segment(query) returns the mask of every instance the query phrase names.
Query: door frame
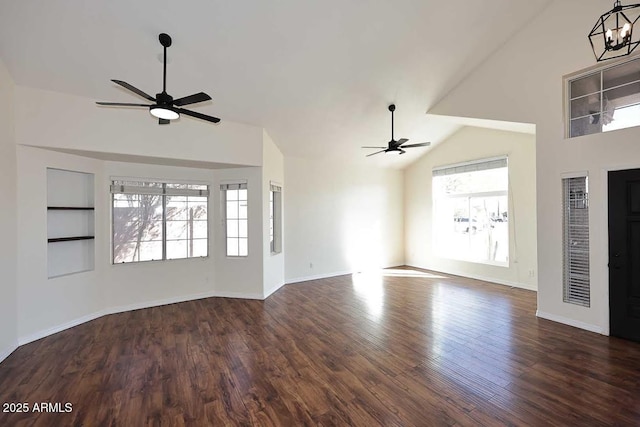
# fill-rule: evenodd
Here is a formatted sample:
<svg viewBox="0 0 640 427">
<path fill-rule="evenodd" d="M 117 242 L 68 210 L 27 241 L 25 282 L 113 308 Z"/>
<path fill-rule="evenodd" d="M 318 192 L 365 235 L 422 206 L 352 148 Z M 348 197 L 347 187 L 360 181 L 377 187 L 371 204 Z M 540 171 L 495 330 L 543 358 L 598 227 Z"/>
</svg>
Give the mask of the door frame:
<svg viewBox="0 0 640 427">
<path fill-rule="evenodd" d="M 600 213 L 599 215 L 602 219 L 599 227 L 594 223 L 595 228 L 593 232 L 596 236 L 598 241 L 602 242 L 603 248 L 597 248 L 602 251 L 603 256 L 599 257 L 601 268 L 598 269 L 602 279 L 607 285 L 600 296 L 603 302 L 603 306 L 600 315 L 601 315 L 603 328 L 602 333 L 610 337 L 610 294 L 609 271 L 608 263 L 609 261 L 609 219 L 608 215 L 609 203 L 609 190 L 608 192 L 609 183 L 608 176 L 609 172 L 637 169 L 640 169 L 640 162 L 636 163 L 627 163 L 610 165 L 606 166 L 601 169 L 602 177 L 602 191 L 605 203 L 603 203 L 597 208 Z"/>
</svg>

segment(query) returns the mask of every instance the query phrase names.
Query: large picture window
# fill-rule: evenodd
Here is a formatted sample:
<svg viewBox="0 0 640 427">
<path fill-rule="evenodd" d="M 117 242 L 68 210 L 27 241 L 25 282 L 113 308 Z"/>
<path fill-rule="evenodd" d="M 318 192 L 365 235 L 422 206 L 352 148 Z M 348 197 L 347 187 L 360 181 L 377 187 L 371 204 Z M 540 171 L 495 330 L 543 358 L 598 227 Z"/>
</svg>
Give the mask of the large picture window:
<svg viewBox="0 0 640 427">
<path fill-rule="evenodd" d="M 508 266 L 509 255 L 508 167 L 506 158 L 499 158 L 437 168 L 433 170 L 433 183 L 434 219 L 433 223 L 434 243 L 434 252 L 441 257 L 504 266 Z"/>
<path fill-rule="evenodd" d="M 156 260 L 178 259 L 208 256 L 208 186 L 203 184 L 191 184 L 151 181 L 113 180 L 111 185 L 112 203 L 112 259 L 114 264 Z"/>
</svg>

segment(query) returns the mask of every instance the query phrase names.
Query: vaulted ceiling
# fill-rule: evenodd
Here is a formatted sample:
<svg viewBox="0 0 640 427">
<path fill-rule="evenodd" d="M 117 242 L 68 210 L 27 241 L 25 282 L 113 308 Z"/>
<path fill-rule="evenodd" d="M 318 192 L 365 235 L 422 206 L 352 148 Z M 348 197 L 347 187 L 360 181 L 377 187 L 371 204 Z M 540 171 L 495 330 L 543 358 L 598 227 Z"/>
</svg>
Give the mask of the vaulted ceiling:
<svg viewBox="0 0 640 427">
<path fill-rule="evenodd" d="M 196 109 L 229 120 L 265 127 L 286 156 L 339 156 L 400 168 L 426 152 L 419 148 L 403 156 L 388 154 L 365 159 L 361 145 L 385 145 L 390 138 L 390 119 L 387 104 L 396 103 L 396 137 L 407 137 L 414 143 L 430 140 L 437 143 L 459 126 L 427 117 L 424 113 L 548 4 L 550 0 L 471 0 L 455 2 L 426 0 L 350 0 L 344 1 L 252 0 L 235 1 L 207 0 L 173 1 L 161 0 L 120 0 L 98 1 L 55 0 L 0 0 L 0 55 L 17 84 L 78 95 L 97 100 L 136 102 L 138 98 L 115 87 L 109 80 L 113 78 L 124 80 L 153 95 L 160 91 L 162 82 L 161 49 L 156 36 L 163 31 L 173 36 L 173 46 L 169 49 L 168 91 L 177 97 L 203 90 L 213 96 L 213 101 Z"/>
</svg>

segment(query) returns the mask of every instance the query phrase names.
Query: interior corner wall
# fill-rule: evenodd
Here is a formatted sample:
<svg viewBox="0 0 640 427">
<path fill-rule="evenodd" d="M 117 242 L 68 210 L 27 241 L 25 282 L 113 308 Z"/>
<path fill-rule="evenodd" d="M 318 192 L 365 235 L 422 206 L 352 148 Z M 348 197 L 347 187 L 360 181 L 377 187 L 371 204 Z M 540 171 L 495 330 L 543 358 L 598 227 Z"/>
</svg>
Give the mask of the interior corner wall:
<svg viewBox="0 0 640 427">
<path fill-rule="evenodd" d="M 535 135 L 471 127 L 465 127 L 447 139 L 405 170 L 405 219 L 406 261 L 407 265 L 529 289 L 537 290 L 536 222 L 535 173 Z M 432 169 L 436 167 L 499 156 L 508 155 L 509 171 L 509 244 L 510 263 L 508 267 L 502 267 L 442 258 L 434 246 L 433 229 Z"/>
<path fill-rule="evenodd" d="M 0 269 L 1 273 L 0 286 L 0 362 L 17 347 L 17 257 L 16 251 L 17 239 L 16 225 L 17 221 L 17 164 L 14 128 L 14 83 L 4 64 L 0 59 L 0 193 L 2 197 L 2 209 L 0 209 L 0 234 L 4 243 L 0 247 Z"/>
<path fill-rule="evenodd" d="M 270 244 L 270 200 L 269 198 L 271 181 L 278 183 L 283 187 L 281 206 L 284 206 L 286 194 L 286 186 L 284 182 L 284 159 L 282 154 L 276 145 L 266 131 L 263 132 L 263 148 L 262 187 L 264 196 L 263 199 L 263 246 L 264 266 L 263 295 L 265 298 L 284 285 L 285 279 L 284 275 L 285 243 L 283 242 L 280 253 L 272 254 Z M 286 218 L 282 217 L 281 222 L 284 227 Z"/>
<path fill-rule="evenodd" d="M 18 343 L 23 344 L 64 329 L 66 325 L 73 325 L 96 317 L 103 307 L 100 293 L 103 287 L 104 267 L 99 261 L 107 256 L 104 245 L 99 242 L 109 242 L 109 237 L 99 227 L 95 228 L 95 270 L 49 279 L 47 269 L 47 167 L 94 174 L 96 190 L 103 179 L 101 161 L 83 157 L 58 153 L 31 147 L 17 146 L 18 200 L 17 232 L 20 237 L 17 242 L 18 312 Z M 107 222 L 107 201 L 103 198 L 95 197 L 95 225 Z"/>
<path fill-rule="evenodd" d="M 514 36 L 433 109 L 429 113 L 530 123 L 536 124 L 538 266 L 538 315 L 546 318 L 604 334 L 609 334 L 608 219 L 608 204 L 607 175 L 609 170 L 640 168 L 640 127 L 631 128 L 568 139 L 564 137 L 563 92 L 563 76 L 594 66 L 596 61 L 585 33 L 611 4 L 600 2 L 585 2 L 578 0 L 554 0 L 540 15 Z M 562 234 L 562 178 L 565 173 L 586 172 L 589 177 L 589 216 L 591 307 L 584 307 L 563 302 Z"/>
<path fill-rule="evenodd" d="M 213 197 L 221 199 L 220 184 L 229 181 L 246 180 L 248 192 L 248 212 L 249 220 L 248 239 L 248 257 L 227 257 L 226 252 L 225 228 L 226 224 L 224 217 L 225 208 L 216 209 L 210 222 L 213 234 L 221 237 L 215 239 L 214 253 L 215 259 L 215 288 L 217 296 L 257 299 L 264 299 L 263 280 L 264 275 L 263 254 L 263 198 L 262 167 L 247 167 L 244 168 L 221 169 L 214 171 Z"/>
<path fill-rule="evenodd" d="M 286 182 L 284 212 L 286 223 L 284 230 L 284 240 L 286 244 L 285 271 L 285 282 L 291 283 L 376 268 L 404 265 L 403 178 L 402 171 L 362 166 L 326 159 L 307 159 L 292 157 L 284 157 L 284 176 Z"/>
</svg>

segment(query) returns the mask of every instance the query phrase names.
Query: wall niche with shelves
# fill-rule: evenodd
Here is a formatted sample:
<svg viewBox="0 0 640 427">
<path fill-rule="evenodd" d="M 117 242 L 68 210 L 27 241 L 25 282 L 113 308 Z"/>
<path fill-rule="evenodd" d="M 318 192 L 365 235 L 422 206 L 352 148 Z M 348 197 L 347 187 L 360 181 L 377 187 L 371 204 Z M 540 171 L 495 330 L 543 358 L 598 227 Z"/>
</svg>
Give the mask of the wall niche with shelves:
<svg viewBox="0 0 640 427">
<path fill-rule="evenodd" d="M 90 173 L 48 168 L 47 173 L 47 239 L 48 277 L 52 278 L 94 270 L 95 254 L 94 175 Z"/>
</svg>

